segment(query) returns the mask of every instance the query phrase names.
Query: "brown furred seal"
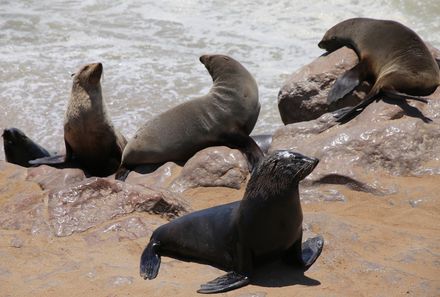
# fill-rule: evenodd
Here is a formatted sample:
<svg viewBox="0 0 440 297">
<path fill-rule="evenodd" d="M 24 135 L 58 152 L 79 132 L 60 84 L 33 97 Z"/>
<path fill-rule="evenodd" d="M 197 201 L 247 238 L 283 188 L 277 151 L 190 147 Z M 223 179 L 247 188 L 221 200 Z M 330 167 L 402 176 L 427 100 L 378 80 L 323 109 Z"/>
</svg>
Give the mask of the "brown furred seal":
<svg viewBox="0 0 440 297">
<path fill-rule="evenodd" d="M 74 160 L 80 164 L 86 171 L 92 175 L 99 176 L 107 176 L 113 174 L 119 166 L 122 154 L 126 141 L 122 134 L 116 131 L 108 115 L 103 97 L 100 83 L 103 67 L 101 63 L 92 63 L 84 66 L 74 75 L 71 96 L 65 116 L 64 125 L 64 136 L 66 148 L 66 162 Z"/>
<path fill-rule="evenodd" d="M 337 79 L 328 96 L 330 102 L 337 101 L 349 93 L 363 81 L 367 80 L 373 84 L 371 89 L 362 102 L 338 117 L 338 122 L 345 122 L 349 120 L 374 100 L 380 93 L 389 98 L 404 99 L 413 99 L 427 103 L 426 99 L 418 97 L 431 95 L 440 83 L 440 75 L 439 66 L 421 38 L 413 31 L 407 27 L 395 21 L 371 19 L 367 18 L 352 18 L 339 23 L 327 31 L 317 46 L 331 52 L 345 46 L 354 50 L 359 58 L 359 63 Z"/>
<path fill-rule="evenodd" d="M 159 164 L 170 161 L 186 161 L 201 149 L 211 146 L 223 145 L 233 148 L 238 148 L 246 155 L 252 168 L 264 154 L 249 135 L 253 129 L 257 120 L 260 109 L 257 84 L 251 74 L 238 62 L 232 58 L 224 55 L 204 55 L 199 58 L 210 74 L 213 80 L 213 85 L 207 95 L 190 100 L 162 113 L 148 121 L 138 130 L 133 138 L 128 143 L 124 150 L 120 169 L 115 177 L 122 180 L 128 175 L 127 169 L 131 169 L 139 165 L 152 164 Z"/>
</svg>

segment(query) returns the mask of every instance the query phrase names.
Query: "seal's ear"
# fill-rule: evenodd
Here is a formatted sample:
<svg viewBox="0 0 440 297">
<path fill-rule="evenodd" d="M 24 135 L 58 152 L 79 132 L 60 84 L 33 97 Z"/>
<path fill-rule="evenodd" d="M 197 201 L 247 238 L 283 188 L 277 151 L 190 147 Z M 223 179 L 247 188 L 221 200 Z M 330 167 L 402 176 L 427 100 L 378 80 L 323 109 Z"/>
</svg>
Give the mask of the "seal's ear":
<svg viewBox="0 0 440 297">
<path fill-rule="evenodd" d="M 71 76 L 72 77 L 74 77 L 76 73 L 72 73 Z"/>
<path fill-rule="evenodd" d="M 437 58 L 435 59 L 440 69 L 440 59 Z"/>
</svg>

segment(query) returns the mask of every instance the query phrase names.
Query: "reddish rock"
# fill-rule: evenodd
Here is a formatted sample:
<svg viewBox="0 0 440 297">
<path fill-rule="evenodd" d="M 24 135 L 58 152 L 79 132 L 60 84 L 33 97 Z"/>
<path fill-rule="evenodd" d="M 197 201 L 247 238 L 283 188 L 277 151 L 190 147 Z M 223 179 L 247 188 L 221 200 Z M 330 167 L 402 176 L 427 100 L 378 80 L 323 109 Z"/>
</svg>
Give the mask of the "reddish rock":
<svg viewBox="0 0 440 297">
<path fill-rule="evenodd" d="M 187 212 L 189 208 L 188 204 L 182 198 L 175 194 L 165 191 L 156 191 L 140 186 L 127 184 L 113 179 L 95 178 L 89 178 L 79 183 L 60 190 L 52 191 L 49 195 L 48 202 L 49 222 L 54 234 L 58 236 L 68 236 L 75 232 L 81 232 L 117 217 L 131 213 L 135 211 L 146 211 L 151 213 L 160 214 L 166 217 L 171 218 L 175 217 Z"/>
<path fill-rule="evenodd" d="M 141 185 L 156 189 L 165 189 L 169 187 L 172 182 L 181 171 L 181 167 L 175 163 L 171 162 L 167 162 L 151 173 L 145 174 L 141 174 L 135 171 L 131 171 L 125 181 L 127 183 L 136 185 Z"/>
<path fill-rule="evenodd" d="M 191 158 L 184 166 L 180 175 L 172 184 L 170 188 L 172 191 L 181 192 L 189 188 L 202 187 L 208 187 L 221 186 L 239 189 L 246 180 L 249 172 L 247 160 L 239 150 L 232 149 L 223 146 L 221 147 L 211 147 L 200 151 Z"/>
<path fill-rule="evenodd" d="M 78 182 L 86 178 L 84 172 L 80 169 L 75 168 L 71 168 L 59 169 L 45 165 L 41 165 L 41 166 L 29 168 L 28 171 L 27 180 L 33 181 L 39 184 L 44 190 L 48 189 L 52 189 L 61 188 Z"/>
</svg>

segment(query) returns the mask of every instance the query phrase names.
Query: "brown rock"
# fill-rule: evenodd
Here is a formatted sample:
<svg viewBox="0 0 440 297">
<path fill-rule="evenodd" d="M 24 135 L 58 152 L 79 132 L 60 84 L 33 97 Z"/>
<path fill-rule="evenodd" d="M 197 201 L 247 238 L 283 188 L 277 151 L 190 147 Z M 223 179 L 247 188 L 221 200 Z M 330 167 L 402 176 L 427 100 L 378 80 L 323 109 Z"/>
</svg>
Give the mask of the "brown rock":
<svg viewBox="0 0 440 297">
<path fill-rule="evenodd" d="M 311 120 L 315 119 L 328 112 L 334 111 L 343 107 L 355 105 L 362 100 L 371 87 L 367 82 L 357 87 L 353 93 L 334 103 L 330 104 L 327 101 L 327 96 L 335 80 L 342 74 L 357 64 L 358 60 L 354 51 L 344 47 L 326 56 L 319 57 L 311 63 L 301 68 L 293 74 L 283 85 L 278 95 L 278 106 L 283 123 L 287 124 Z M 440 52 L 428 44 L 433 56 L 440 57 Z"/>
<path fill-rule="evenodd" d="M 141 174 L 135 171 L 131 171 L 126 180 L 124 181 L 127 183 L 136 185 L 141 185 L 156 189 L 165 189 L 169 187 L 172 182 L 181 171 L 181 167 L 175 163 L 171 162 L 167 162 L 151 173 L 145 174 Z"/>
<path fill-rule="evenodd" d="M 39 184 L 44 190 L 48 189 L 52 189 L 61 188 L 78 182 L 86 178 L 84 173 L 81 169 L 71 168 L 59 169 L 45 165 L 40 166 L 28 168 L 27 180 L 33 181 Z"/>
<path fill-rule="evenodd" d="M 180 175 L 172 184 L 170 190 L 177 192 L 182 192 L 187 189 L 198 187 L 209 187 L 220 186 L 240 189 L 241 185 L 245 182 L 249 171 L 247 161 L 240 151 L 223 146 L 221 147 L 211 147 L 200 151 L 191 158 L 185 165 Z"/>
<path fill-rule="evenodd" d="M 394 192 L 392 184 L 385 184 L 384 176 L 394 175 L 409 176 L 418 176 L 426 174 L 440 174 L 440 148 L 438 141 L 440 134 L 440 87 L 429 98 L 429 103 L 411 102 L 405 105 L 401 102 L 397 105 L 380 100 L 371 104 L 360 114 L 349 122 L 343 125 L 336 125 L 330 114 L 325 114 L 316 120 L 291 124 L 281 128 L 274 134 L 271 150 L 282 149 L 289 149 L 319 158 L 321 162 L 309 178 L 313 180 L 322 179 L 329 175 L 342 175 L 364 183 L 372 189 L 385 193 L 390 193 Z"/>
<path fill-rule="evenodd" d="M 114 218 L 131 213 L 135 211 L 144 211 L 164 215 L 165 217 L 172 218 L 180 215 L 186 212 L 189 208 L 186 202 L 179 196 L 166 191 L 156 191 L 140 186 L 127 184 L 113 179 L 95 178 L 90 178 L 61 190 L 51 191 L 48 200 L 49 222 L 55 236 L 68 236 L 75 232 L 81 232 Z"/>
</svg>

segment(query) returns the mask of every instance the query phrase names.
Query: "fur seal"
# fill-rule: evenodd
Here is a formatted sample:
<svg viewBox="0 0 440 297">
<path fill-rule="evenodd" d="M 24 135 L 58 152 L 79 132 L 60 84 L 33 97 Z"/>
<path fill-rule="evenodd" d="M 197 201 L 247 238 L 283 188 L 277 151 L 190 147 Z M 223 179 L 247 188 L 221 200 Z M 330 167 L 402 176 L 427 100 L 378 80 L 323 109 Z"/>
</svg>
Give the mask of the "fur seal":
<svg viewBox="0 0 440 297">
<path fill-rule="evenodd" d="M 123 135 L 116 131 L 107 113 L 106 107 L 102 95 L 100 80 L 103 71 L 103 67 L 101 63 L 94 63 L 83 66 L 76 74 L 73 74 L 73 81 L 71 94 L 64 120 L 64 137 L 66 150 L 66 154 L 64 160 L 58 161 L 60 156 L 39 159 L 32 161 L 32 164 L 41 165 L 41 164 L 56 165 L 61 162 L 67 164 L 75 164 L 93 176 L 107 176 L 112 174 L 118 169 L 120 162 L 123 150 L 126 144 L 126 140 Z"/>
<path fill-rule="evenodd" d="M 337 118 L 337 122 L 346 122 L 369 104 L 381 93 L 387 97 L 399 99 L 413 99 L 427 103 L 426 99 L 418 97 L 431 95 L 440 83 L 440 74 L 438 64 L 420 37 L 413 31 L 407 27 L 395 21 L 364 18 L 352 18 L 339 23 L 327 31 L 317 46 L 330 52 L 345 46 L 355 50 L 360 62 L 337 79 L 328 96 L 330 102 L 336 101 L 348 94 L 364 80 L 372 82 L 372 88 L 361 103 L 354 107 L 344 114 Z"/>
<path fill-rule="evenodd" d="M 261 161 L 253 171 L 242 200 L 191 213 L 161 226 L 154 231 L 147 246 L 142 254 L 140 264 L 140 275 L 145 279 L 154 279 L 158 273 L 162 255 L 211 265 L 230 271 L 227 274 L 200 286 L 199 293 L 215 293 L 228 291 L 249 284 L 255 266 L 262 261 L 279 257 L 306 270 L 312 265 L 321 253 L 324 242 L 322 236 L 313 237 L 302 243 L 302 226 L 303 216 L 300 202 L 298 186 L 300 180 L 304 179 L 316 166 L 319 160 L 288 151 L 275 151 Z"/>
<path fill-rule="evenodd" d="M 158 164 L 170 161 L 186 161 L 201 149 L 211 146 L 222 145 L 239 149 L 247 156 L 252 168 L 263 155 L 256 142 L 249 135 L 253 129 L 257 120 L 260 109 L 257 84 L 253 77 L 239 62 L 228 56 L 222 55 L 204 55 L 199 58 L 212 77 L 213 85 L 207 95 L 190 100 L 175 107 L 147 121 L 135 134 L 124 149 L 121 166 L 116 178 L 123 180 L 128 173 L 126 169 L 131 169 L 139 165 L 152 164 Z"/>
<path fill-rule="evenodd" d="M 44 148 L 25 135 L 20 129 L 16 128 L 9 128 L 4 130 L 2 136 L 3 137 L 5 157 L 7 162 L 13 163 L 25 167 L 29 167 L 32 165 L 28 162 L 38 158 L 49 157 L 50 153 Z"/>
</svg>

